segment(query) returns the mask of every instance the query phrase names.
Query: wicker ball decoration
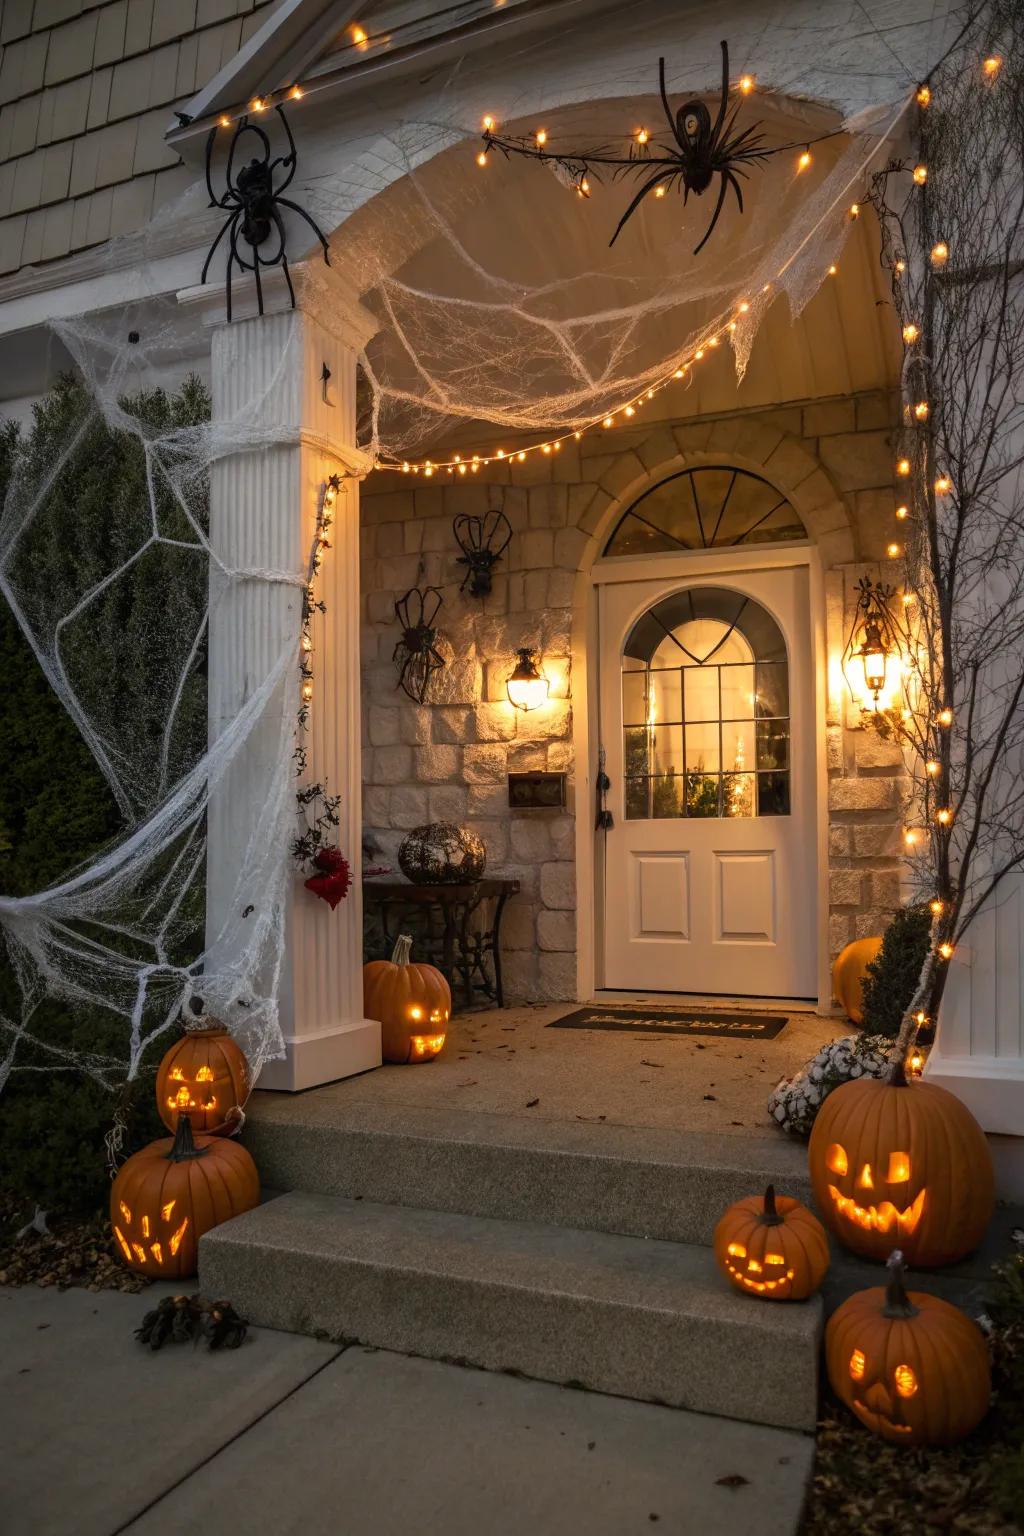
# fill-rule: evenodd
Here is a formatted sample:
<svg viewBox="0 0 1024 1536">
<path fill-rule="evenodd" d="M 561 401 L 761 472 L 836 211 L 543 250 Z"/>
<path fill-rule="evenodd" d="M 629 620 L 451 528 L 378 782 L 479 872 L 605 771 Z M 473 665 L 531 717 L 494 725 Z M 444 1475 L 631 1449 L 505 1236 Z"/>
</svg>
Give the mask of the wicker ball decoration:
<svg viewBox="0 0 1024 1536">
<path fill-rule="evenodd" d="M 445 822 L 435 822 L 415 828 L 405 837 L 398 850 L 398 860 L 401 870 L 411 882 L 419 885 L 438 884 L 463 884 L 475 882 L 482 878 L 486 865 L 486 848 L 481 838 L 469 829 Z"/>
</svg>

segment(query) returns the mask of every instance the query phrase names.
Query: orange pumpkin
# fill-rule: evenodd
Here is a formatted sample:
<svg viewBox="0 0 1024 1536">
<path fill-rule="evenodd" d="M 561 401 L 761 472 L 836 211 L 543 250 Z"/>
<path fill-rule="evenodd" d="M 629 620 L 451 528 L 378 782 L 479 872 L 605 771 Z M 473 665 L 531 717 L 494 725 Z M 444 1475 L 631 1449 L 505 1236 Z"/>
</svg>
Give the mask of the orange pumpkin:
<svg viewBox="0 0 1024 1536">
<path fill-rule="evenodd" d="M 412 939 L 404 934 L 397 939 L 390 961 L 371 961 L 364 966 L 364 1013 L 367 1018 L 379 1020 L 382 1027 L 382 1056 L 386 1062 L 403 1063 L 430 1060 L 443 1049 L 451 1008 L 451 991 L 443 974 L 432 965 L 410 962 Z"/>
<path fill-rule="evenodd" d="M 867 968 L 877 957 L 881 949 L 883 941 L 881 936 L 872 936 L 853 941 L 845 946 L 834 961 L 832 977 L 832 993 L 852 1023 L 859 1025 L 863 1022 L 862 994 Z"/>
<path fill-rule="evenodd" d="M 256 1167 L 249 1153 L 234 1140 L 203 1135 L 194 1138 L 188 1114 L 182 1114 L 174 1137 L 157 1140 L 129 1158 L 116 1175 L 111 1191 L 110 1218 L 115 1240 L 128 1267 L 154 1278 L 179 1279 L 196 1273 L 199 1239 L 206 1231 L 259 1204 L 260 1188 Z"/>
<path fill-rule="evenodd" d="M 802 1301 L 814 1293 L 821 1284 L 829 1265 L 828 1241 L 823 1226 L 809 1210 L 792 1197 L 776 1196 L 773 1185 L 769 1185 L 763 1197 L 749 1196 L 731 1205 L 716 1225 L 713 1250 L 720 1269 L 733 1286 L 745 1294 L 775 1301 Z"/>
<path fill-rule="evenodd" d="M 883 1260 L 896 1243 L 916 1266 L 930 1267 L 954 1262 L 978 1246 L 994 1209 L 994 1176 L 991 1154 L 984 1133 L 965 1105 L 948 1091 L 926 1080 L 908 1080 L 900 1063 L 886 1079 L 864 1077 L 836 1088 L 826 1099 L 815 1120 L 808 1151 L 815 1202 L 826 1223 L 847 1248 L 867 1258 Z"/>
<path fill-rule="evenodd" d="M 250 1077 L 247 1059 L 224 1025 L 210 1018 L 203 1027 L 191 1029 L 167 1051 L 160 1064 L 156 1080 L 156 1101 L 161 1118 L 168 1129 L 175 1130 L 181 1113 L 187 1115 L 195 1132 L 221 1134 L 239 1129 L 240 1112 L 250 1093 Z"/>
<path fill-rule="evenodd" d="M 827 1324 L 825 1344 L 828 1377 L 835 1393 L 866 1427 L 890 1442 L 901 1445 L 950 1445 L 970 1433 L 987 1413 L 991 1388 L 988 1350 L 978 1326 L 954 1306 L 930 1294 L 905 1290 L 901 1253 L 891 1255 L 889 1284 L 855 1293 L 836 1310 Z"/>
</svg>

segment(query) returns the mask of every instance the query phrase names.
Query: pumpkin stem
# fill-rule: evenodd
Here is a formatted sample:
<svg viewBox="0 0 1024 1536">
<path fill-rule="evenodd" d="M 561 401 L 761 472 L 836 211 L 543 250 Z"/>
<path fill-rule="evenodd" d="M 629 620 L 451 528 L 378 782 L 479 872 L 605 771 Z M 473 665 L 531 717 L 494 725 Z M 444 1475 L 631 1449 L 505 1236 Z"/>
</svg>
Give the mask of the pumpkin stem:
<svg viewBox="0 0 1024 1536">
<path fill-rule="evenodd" d="M 783 1224 L 784 1219 L 777 1210 L 774 1185 L 770 1183 L 765 1190 L 763 1214 L 760 1221 L 764 1225 L 773 1226 Z"/>
<path fill-rule="evenodd" d="M 176 1163 L 193 1159 L 207 1155 L 208 1148 L 198 1148 L 195 1144 L 190 1117 L 186 1114 L 180 1113 L 173 1146 L 166 1156 L 168 1160 Z"/>
<path fill-rule="evenodd" d="M 404 967 L 410 963 L 413 940 L 411 935 L 402 934 L 398 936 L 394 946 L 391 958 L 392 963 Z"/>
<path fill-rule="evenodd" d="M 909 1080 L 906 1073 L 905 1054 L 904 1050 L 897 1050 L 888 1072 L 887 1081 L 889 1086 L 900 1087 L 906 1087 L 910 1086 Z"/>
<path fill-rule="evenodd" d="M 894 1249 L 887 1261 L 889 1276 L 886 1288 L 886 1300 L 881 1312 L 884 1317 L 897 1319 L 908 1319 L 918 1315 L 919 1310 L 911 1301 L 905 1287 L 905 1268 L 902 1252 Z"/>
</svg>

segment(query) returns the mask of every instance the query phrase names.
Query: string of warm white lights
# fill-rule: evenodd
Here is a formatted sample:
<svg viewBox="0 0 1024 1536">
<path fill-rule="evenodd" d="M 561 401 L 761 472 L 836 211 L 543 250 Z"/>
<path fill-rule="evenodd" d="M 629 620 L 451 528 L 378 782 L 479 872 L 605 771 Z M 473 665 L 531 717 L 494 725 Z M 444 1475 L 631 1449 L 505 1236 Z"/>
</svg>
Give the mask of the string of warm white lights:
<svg viewBox="0 0 1024 1536">
<path fill-rule="evenodd" d="M 949 700 L 942 702 L 930 722 L 925 719 L 925 799 L 922 824 L 905 826 L 902 837 L 909 853 L 929 836 L 939 839 L 939 863 L 947 864 L 949 843 L 956 820 L 956 807 L 950 803 L 951 731 L 956 716 Z M 937 500 L 948 496 L 953 488 L 951 477 L 946 472 L 937 473 L 929 460 L 927 428 L 931 417 L 931 402 L 926 398 L 915 398 L 916 392 L 909 389 L 909 380 L 928 377 L 927 360 L 921 355 L 922 327 L 912 318 L 903 325 L 905 397 L 903 411 L 905 429 L 913 435 L 910 450 L 895 461 L 896 480 L 916 480 L 922 499 L 928 499 L 928 485 Z M 951 933 L 943 932 L 942 919 L 948 907 L 938 894 L 928 902 L 933 919 L 934 953 L 939 962 L 948 963 L 956 953 Z M 933 242 L 926 257 L 933 272 L 941 272 L 950 260 L 950 247 L 944 238 Z M 921 160 L 909 168 L 913 184 L 924 192 L 929 183 L 929 166 Z M 997 55 L 989 54 L 980 64 L 986 79 L 995 82 L 1004 61 Z M 933 102 L 932 89 L 926 84 L 919 87 L 914 97 L 922 117 Z M 898 255 L 892 264 L 893 278 L 899 282 L 907 270 L 906 255 Z M 899 522 L 914 521 L 908 502 L 899 502 L 894 513 Z M 906 551 L 895 541 L 887 547 L 889 558 L 897 558 Z M 914 1019 L 919 1028 L 931 1022 L 924 1011 L 918 1011 Z M 903 710 L 905 720 L 913 711 Z M 914 598 L 904 595 L 904 604 Z"/>
</svg>

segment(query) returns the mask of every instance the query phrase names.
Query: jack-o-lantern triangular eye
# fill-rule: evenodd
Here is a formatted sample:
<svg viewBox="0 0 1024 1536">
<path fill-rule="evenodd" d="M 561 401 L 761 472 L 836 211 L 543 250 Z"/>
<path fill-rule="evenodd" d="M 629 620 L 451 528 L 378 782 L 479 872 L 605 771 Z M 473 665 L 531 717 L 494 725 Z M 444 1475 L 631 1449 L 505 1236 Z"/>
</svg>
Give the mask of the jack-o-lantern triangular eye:
<svg viewBox="0 0 1024 1536">
<path fill-rule="evenodd" d="M 851 1356 L 849 1364 L 849 1372 L 852 1379 L 859 1380 L 863 1378 L 865 1370 L 865 1356 L 861 1350 L 855 1349 Z"/>
<path fill-rule="evenodd" d="M 889 1154 L 887 1177 L 887 1182 L 891 1184 L 907 1182 L 910 1178 L 911 1167 L 909 1155 L 904 1152 L 896 1151 Z"/>
<path fill-rule="evenodd" d="M 841 1144 L 836 1143 L 830 1146 L 826 1155 L 826 1165 L 831 1172 L 843 1177 L 848 1171 L 848 1160 L 846 1152 Z"/>
<path fill-rule="evenodd" d="M 904 1398 L 908 1398 L 916 1394 L 918 1390 L 918 1383 L 915 1373 L 909 1365 L 900 1364 L 895 1367 L 894 1377 L 897 1393 Z"/>
<path fill-rule="evenodd" d="M 870 1190 L 874 1189 L 874 1183 L 870 1165 L 865 1163 L 862 1168 L 856 1182 L 858 1188 Z"/>
</svg>

